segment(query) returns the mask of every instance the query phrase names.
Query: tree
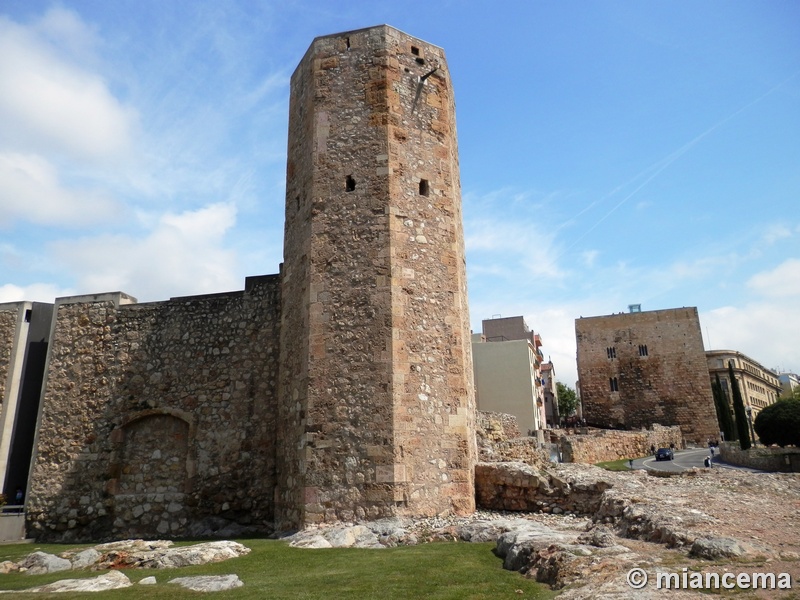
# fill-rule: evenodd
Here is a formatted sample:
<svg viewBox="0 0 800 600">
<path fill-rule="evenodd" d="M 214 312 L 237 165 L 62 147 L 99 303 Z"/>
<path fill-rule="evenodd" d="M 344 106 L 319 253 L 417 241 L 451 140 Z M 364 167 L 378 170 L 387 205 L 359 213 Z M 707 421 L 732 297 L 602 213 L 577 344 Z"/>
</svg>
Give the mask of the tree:
<svg viewBox="0 0 800 600">
<path fill-rule="evenodd" d="M 751 446 L 751 441 L 747 418 L 743 400 L 739 386 L 734 374 L 733 365 L 733 361 L 729 361 L 728 366 L 729 376 L 731 383 L 734 413 L 740 446 L 741 450 L 748 450 Z"/>
<path fill-rule="evenodd" d="M 755 419 L 754 428 L 762 442 L 766 445 L 776 444 L 782 447 L 789 445 L 800 446 L 800 399 L 791 398 L 777 401 L 761 410 Z"/>
<path fill-rule="evenodd" d="M 556 382 L 557 392 L 557 401 L 560 415 L 564 417 L 570 416 L 576 411 L 578 404 L 578 400 L 576 392 L 561 382 Z"/>
<path fill-rule="evenodd" d="M 788 391 L 784 391 L 781 395 L 779 399 L 782 400 L 787 399 L 791 399 L 800 400 L 800 386 L 795 386 L 792 390 Z"/>
<path fill-rule="evenodd" d="M 712 381 L 712 389 L 720 431 L 722 432 L 726 441 L 733 441 L 737 439 L 736 430 L 727 395 L 723 389 L 718 374 L 716 374 L 714 383 Z"/>
</svg>

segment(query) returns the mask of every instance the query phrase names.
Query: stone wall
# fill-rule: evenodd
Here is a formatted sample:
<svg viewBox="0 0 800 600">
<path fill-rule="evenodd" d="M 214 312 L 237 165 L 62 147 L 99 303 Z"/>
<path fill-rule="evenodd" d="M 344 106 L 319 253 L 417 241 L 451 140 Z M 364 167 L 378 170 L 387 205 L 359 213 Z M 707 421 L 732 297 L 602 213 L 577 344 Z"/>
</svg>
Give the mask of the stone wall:
<svg viewBox="0 0 800 600">
<path fill-rule="evenodd" d="M 292 77 L 287 172 L 281 393 L 280 494 L 277 507 L 279 527 L 295 527 L 303 523 L 374 518 L 396 514 L 425 515 L 473 511 L 474 417 L 474 402 L 454 107 L 450 77 L 442 49 L 385 26 L 316 38 Z"/>
<path fill-rule="evenodd" d="M 657 423 L 664 425 L 679 425 L 686 440 L 702 444 L 718 437 L 718 427 L 699 321 L 696 308 L 682 308 L 576 319 L 577 358 L 583 415 L 589 425 L 626 429 L 639 429 Z"/>
<path fill-rule="evenodd" d="M 70 541 L 153 536 L 185 536 L 205 520 L 217 519 L 269 533 L 273 518 L 276 388 L 278 376 L 279 276 L 249 278 L 244 292 L 183 298 L 151 304 L 124 304 L 114 299 L 58 304 L 28 507 L 29 533 L 40 539 Z"/>
<path fill-rule="evenodd" d="M 478 448 L 479 462 L 522 462 L 532 466 L 540 466 L 549 463 L 549 456 L 547 452 L 539 447 L 538 439 L 531 437 L 521 437 L 516 417 L 508 414 L 478 411 L 476 422 L 476 433 Z"/>
<path fill-rule="evenodd" d="M 677 449 L 684 448 L 684 443 L 680 426 L 665 427 L 656 424 L 649 430 L 634 431 L 585 429 L 586 433 L 571 435 L 556 431 L 557 439 L 563 462 L 584 463 L 592 464 L 623 459 L 638 458 L 652 454 L 651 447 L 659 448 L 668 447 L 673 443 Z"/>
<path fill-rule="evenodd" d="M 385 516 L 428 516 L 474 512 L 475 406 L 453 89 L 443 50 L 385 25 L 315 39 L 291 79 L 284 259 L 280 275 L 248 279 L 245 291 L 141 304 L 119 292 L 57 300 L 28 509 L 30 533 L 43 540 L 73 541 L 116 537 L 201 535 L 204 523 L 231 524 L 261 532 L 302 527 L 311 523 L 367 520 Z M 507 455 L 526 456 L 530 448 L 513 442 Z"/>
<path fill-rule="evenodd" d="M 476 500 L 479 507 L 484 509 L 565 514 L 594 515 L 600 506 L 603 492 L 612 486 L 611 482 L 599 477 L 581 479 L 569 477 L 554 471 L 544 471 L 523 463 L 480 463 L 476 465 Z"/>
<path fill-rule="evenodd" d="M 754 446 L 747 450 L 741 450 L 738 442 L 722 442 L 719 447 L 721 460 L 726 463 L 771 472 L 800 472 L 800 448 L 792 447 L 772 447 Z"/>
<path fill-rule="evenodd" d="M 6 304 L 0 304 L 0 407 L 5 403 L 9 376 L 11 372 L 12 353 L 16 336 L 18 316 L 21 304 L 19 303 L 8 303 Z"/>
</svg>

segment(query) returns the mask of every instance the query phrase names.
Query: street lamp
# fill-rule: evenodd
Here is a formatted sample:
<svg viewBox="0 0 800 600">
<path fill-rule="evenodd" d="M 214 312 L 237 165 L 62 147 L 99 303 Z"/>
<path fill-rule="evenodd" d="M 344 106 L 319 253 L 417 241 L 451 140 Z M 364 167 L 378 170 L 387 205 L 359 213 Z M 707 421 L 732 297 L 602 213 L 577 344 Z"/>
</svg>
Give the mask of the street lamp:
<svg viewBox="0 0 800 600">
<path fill-rule="evenodd" d="M 752 416 L 752 406 L 748 404 L 745 408 L 746 413 L 749 425 L 751 439 L 754 446 L 756 443 L 756 439 L 754 431 Z"/>
</svg>

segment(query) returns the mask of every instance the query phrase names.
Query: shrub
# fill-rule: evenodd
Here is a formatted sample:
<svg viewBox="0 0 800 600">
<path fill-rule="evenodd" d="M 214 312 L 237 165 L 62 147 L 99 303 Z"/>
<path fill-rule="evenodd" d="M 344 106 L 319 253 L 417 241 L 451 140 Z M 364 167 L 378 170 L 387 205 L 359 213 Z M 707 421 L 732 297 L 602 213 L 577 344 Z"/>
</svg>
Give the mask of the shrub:
<svg viewBox="0 0 800 600">
<path fill-rule="evenodd" d="M 781 447 L 789 445 L 800 446 L 800 399 L 786 399 L 778 401 L 759 412 L 754 423 L 754 428 L 762 443 L 766 445 L 776 444 Z"/>
</svg>

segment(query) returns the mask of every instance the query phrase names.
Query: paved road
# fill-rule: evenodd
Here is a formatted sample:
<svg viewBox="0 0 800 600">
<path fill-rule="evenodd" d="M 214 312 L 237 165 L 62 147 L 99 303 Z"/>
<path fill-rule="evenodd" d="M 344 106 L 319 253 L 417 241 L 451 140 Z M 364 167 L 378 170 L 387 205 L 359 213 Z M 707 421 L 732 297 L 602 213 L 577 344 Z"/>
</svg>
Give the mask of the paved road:
<svg viewBox="0 0 800 600">
<path fill-rule="evenodd" d="M 704 467 L 704 459 L 710 455 L 709 448 L 699 448 L 695 449 L 678 450 L 674 452 L 674 461 L 657 461 L 651 456 L 633 460 L 633 469 L 647 469 L 674 472 L 680 472 L 695 467 Z M 718 463 L 719 457 L 715 450 L 715 467 L 728 467 L 730 466 Z"/>
</svg>

